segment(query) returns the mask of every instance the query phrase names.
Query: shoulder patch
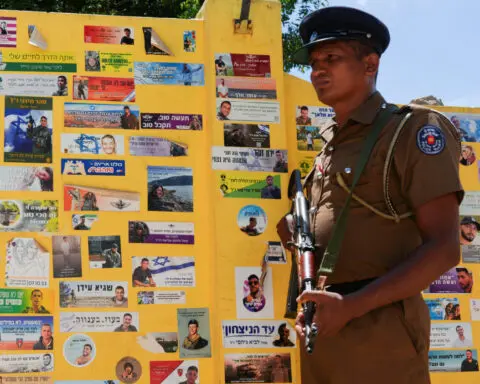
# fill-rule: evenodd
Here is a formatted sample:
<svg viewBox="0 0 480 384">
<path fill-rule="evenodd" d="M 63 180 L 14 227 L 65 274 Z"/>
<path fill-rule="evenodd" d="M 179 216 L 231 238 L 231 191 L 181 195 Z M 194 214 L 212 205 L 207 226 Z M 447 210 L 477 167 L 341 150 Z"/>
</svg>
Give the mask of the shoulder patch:
<svg viewBox="0 0 480 384">
<path fill-rule="evenodd" d="M 418 131 L 417 136 L 417 147 L 424 153 L 428 155 L 436 155 L 442 152 L 445 147 L 446 140 L 444 134 L 440 128 L 434 125 L 425 125 Z"/>
</svg>

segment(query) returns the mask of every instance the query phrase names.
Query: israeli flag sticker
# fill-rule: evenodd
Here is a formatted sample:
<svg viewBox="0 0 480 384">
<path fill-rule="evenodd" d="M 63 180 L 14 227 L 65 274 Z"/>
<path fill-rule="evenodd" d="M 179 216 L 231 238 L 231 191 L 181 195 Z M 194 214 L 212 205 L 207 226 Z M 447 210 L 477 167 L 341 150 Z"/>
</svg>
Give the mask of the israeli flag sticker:
<svg viewBox="0 0 480 384">
<path fill-rule="evenodd" d="M 436 155 L 442 152 L 445 147 L 445 137 L 442 131 L 439 127 L 432 125 L 425 125 L 418 131 L 417 136 L 417 147 L 424 153 L 428 155 Z"/>
</svg>

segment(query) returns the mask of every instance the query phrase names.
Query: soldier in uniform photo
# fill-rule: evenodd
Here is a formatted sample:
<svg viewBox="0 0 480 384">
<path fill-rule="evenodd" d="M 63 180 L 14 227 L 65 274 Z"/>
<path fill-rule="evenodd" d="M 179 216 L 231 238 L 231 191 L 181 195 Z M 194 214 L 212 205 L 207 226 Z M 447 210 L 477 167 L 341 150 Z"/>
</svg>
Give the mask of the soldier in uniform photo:
<svg viewBox="0 0 480 384">
<path fill-rule="evenodd" d="M 195 366 L 189 366 L 187 370 L 186 377 L 187 380 L 181 382 L 178 384 L 195 384 L 197 383 L 198 373 L 198 368 Z"/>
<path fill-rule="evenodd" d="M 463 201 L 464 191 L 459 178 L 460 138 L 457 130 L 444 115 L 423 106 L 409 105 L 399 108 L 387 102 L 376 88 L 380 59 L 390 43 L 389 30 L 379 19 L 365 12 L 350 7 L 326 7 L 309 14 L 302 20 L 299 29 L 303 45 L 294 55 L 294 63 L 311 66 L 312 85 L 320 102 L 334 109 L 334 118 L 327 120 L 319 130 L 327 142 L 317 157 L 303 185 L 310 204 L 310 224 L 316 246 L 317 290 L 302 293 L 297 299 L 298 304 L 313 301 L 316 307 L 313 322 L 319 330 L 311 355 L 305 348 L 305 319 L 301 310 L 297 317 L 296 328 L 301 344 L 301 384 L 351 383 L 430 384 L 428 355 L 430 330 L 430 314 L 421 292 L 441 275 L 459 263 L 460 257 L 459 231 L 459 205 Z M 286 220 L 281 220 L 276 227 L 285 245 L 291 237 Z M 383 169 L 388 158 L 393 164 L 388 169 L 388 194 L 384 193 Z M 319 269 L 322 255 L 326 255 L 330 268 Z M 357 168 L 362 170 L 357 187 L 353 186 Z M 346 204 L 352 187 L 354 195 Z M 403 77 L 398 72 L 390 76 Z M 364 168 L 361 159 L 367 160 Z M 374 144 L 370 149 L 365 143 Z"/>
<path fill-rule="evenodd" d="M 122 264 L 121 259 L 121 255 L 118 251 L 118 245 L 115 243 L 113 243 L 110 248 L 103 251 L 102 250 L 102 255 L 106 261 L 102 264 L 102 268 L 121 268 Z"/>
<path fill-rule="evenodd" d="M 51 134 L 48 127 L 48 122 L 46 116 L 42 116 L 40 120 L 40 126 L 33 127 L 33 123 L 29 122 L 26 133 L 27 137 L 32 140 L 33 144 L 32 151 L 33 154 L 46 154 L 51 158 L 52 148 L 52 143 Z"/>
<path fill-rule="evenodd" d="M 52 96 L 68 96 L 68 93 L 67 80 L 66 76 L 60 75 L 57 79 L 57 84 L 58 88 L 57 91 L 52 94 Z"/>
<path fill-rule="evenodd" d="M 23 313 L 47 314 L 51 313 L 42 305 L 43 298 L 43 294 L 40 290 L 36 289 L 32 291 L 30 301 L 31 299 L 31 306 L 27 306 L 22 312 Z"/>
<path fill-rule="evenodd" d="M 131 113 L 129 106 L 124 106 L 124 113 L 121 117 L 121 127 L 124 129 L 130 129 L 139 130 L 139 123 L 138 119 L 135 115 Z"/>
<path fill-rule="evenodd" d="M 193 319 L 188 322 L 188 336 L 184 340 L 183 344 L 183 348 L 191 350 L 202 349 L 208 345 L 208 340 L 201 337 L 198 333 L 199 324 L 196 319 Z"/>
</svg>

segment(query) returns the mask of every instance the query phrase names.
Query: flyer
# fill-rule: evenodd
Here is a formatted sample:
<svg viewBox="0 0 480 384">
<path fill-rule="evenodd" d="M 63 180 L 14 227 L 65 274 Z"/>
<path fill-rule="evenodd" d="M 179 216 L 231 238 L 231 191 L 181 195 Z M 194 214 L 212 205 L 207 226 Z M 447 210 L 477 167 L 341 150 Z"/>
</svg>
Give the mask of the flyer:
<svg viewBox="0 0 480 384">
<path fill-rule="evenodd" d="M 273 123 L 280 123 L 280 102 L 249 100 L 241 100 L 217 98 L 216 103 L 217 112 L 216 116 L 217 120 L 224 121 L 235 121 Z"/>
<path fill-rule="evenodd" d="M 228 147 L 242 147 L 265 148 L 270 148 L 270 125 L 252 124 L 230 124 L 224 123 L 224 145 Z"/>
<path fill-rule="evenodd" d="M 141 305 L 145 305 L 156 304 L 154 305 L 163 304 L 175 305 L 182 304 L 186 304 L 186 295 L 185 291 L 137 291 L 137 304 Z"/>
<path fill-rule="evenodd" d="M 75 214 L 73 215 L 72 216 L 72 228 L 75 230 L 90 230 L 95 222 L 98 220 L 98 216 L 94 214 L 85 214 L 81 215 Z"/>
<path fill-rule="evenodd" d="M 160 333 L 156 332 L 154 333 L 147 333 L 146 335 L 137 337 L 137 342 L 141 347 L 150 352 L 155 353 L 173 353 L 177 352 L 178 348 L 178 336 L 176 332 L 164 332 Z"/>
<path fill-rule="evenodd" d="M 54 349 L 53 330 L 53 316 L 44 316 L 40 317 L 34 316 L 0 316 L 0 332 L 1 336 L 0 345 L 0 350 L 4 351 L 13 350 L 25 350 L 29 351 L 36 350 L 50 350 Z"/>
<path fill-rule="evenodd" d="M 133 53 L 118 53 L 98 51 L 85 51 L 85 71 L 90 72 L 96 72 L 119 73 L 126 74 L 133 73 Z"/>
<path fill-rule="evenodd" d="M 261 267 L 235 267 L 236 307 L 237 319 L 273 319 L 274 313 L 272 278 L 272 272 L 271 267 L 267 267 L 264 274 Z"/>
<path fill-rule="evenodd" d="M 228 198 L 246 198 L 269 199 L 281 199 L 281 180 L 279 175 L 272 175 L 256 174 L 252 172 L 237 171 L 235 172 L 223 172 L 217 173 L 217 177 L 218 187 L 221 192 L 223 197 Z"/>
<path fill-rule="evenodd" d="M 25 166 L 0 166 L 0 191 L 21 191 L 44 192 L 53 191 L 53 170 L 51 167 Z"/>
<path fill-rule="evenodd" d="M 471 323 L 463 323 L 454 322 L 450 323 L 431 323 L 430 342 L 430 349 L 441 348 L 470 348 L 474 346 L 473 343 Z"/>
<path fill-rule="evenodd" d="M 259 353 L 254 354 L 225 354 L 225 383 L 288 383 L 292 383 L 292 378 L 291 357 L 289 353 L 277 353 L 273 354 Z"/>
<path fill-rule="evenodd" d="M 39 51 L 32 52 L 26 51 L 19 51 L 12 49 L 2 49 L 0 52 L 0 71 L 7 72 L 77 72 L 76 57 L 74 53 L 68 52 L 50 52 L 46 53 Z"/>
<path fill-rule="evenodd" d="M 64 103 L 64 127 L 69 128 L 94 128 L 117 129 L 139 129 L 139 109 L 137 105 L 127 104 L 129 105 L 100 104 L 84 103 Z"/>
<path fill-rule="evenodd" d="M 127 102 L 135 102 L 135 87 L 134 80 L 130 78 L 98 77 L 73 75 L 73 84 L 74 88 L 73 95 L 74 100 L 110 101 Z"/>
<path fill-rule="evenodd" d="M 185 130 L 203 130 L 202 115 L 180 114 L 158 113 L 141 113 L 141 129 L 162 129 Z"/>
<path fill-rule="evenodd" d="M 460 133 L 462 142 L 480 142 L 480 115 L 475 113 L 466 113 L 448 112 L 444 112 L 444 115 L 447 116 Z"/>
<path fill-rule="evenodd" d="M 0 355 L 0 373 L 6 374 L 15 373 L 25 373 L 48 372 L 52 372 L 54 368 L 54 357 L 53 353 L 44 352 L 46 353 L 30 354 L 4 354 Z"/>
<path fill-rule="evenodd" d="M 165 256 L 146 257 L 134 256 L 132 259 L 132 283 L 135 287 L 134 279 L 135 271 L 141 269 L 146 259 L 147 262 L 147 266 L 153 280 L 157 287 L 196 287 L 195 274 L 195 261 L 194 257 L 184 256 L 179 257 Z"/>
<path fill-rule="evenodd" d="M 129 243 L 142 243 L 165 244 L 194 244 L 194 223 L 186 222 L 157 222 L 129 221 Z"/>
<path fill-rule="evenodd" d="M 37 97 L 62 96 L 68 96 L 68 81 L 66 75 L 26 74 L 1 74 L 0 79 L 0 95 Z"/>
<path fill-rule="evenodd" d="M 88 236 L 88 245 L 89 265 L 91 269 L 104 268 L 122 268 L 122 259 L 121 238 L 117 235 L 109 236 Z"/>
<path fill-rule="evenodd" d="M 474 282 L 474 278 L 471 270 L 462 266 L 458 266 L 451 269 L 442 275 L 429 286 L 425 291 L 425 293 L 471 293 L 473 288 Z"/>
<path fill-rule="evenodd" d="M 314 126 L 318 127 L 329 121 L 330 119 L 334 117 L 334 113 L 333 108 L 324 106 L 312 106 L 302 105 L 296 107 L 296 126 Z"/>
<path fill-rule="evenodd" d="M 241 54 L 227 53 L 219 53 L 215 55 L 215 59 L 214 63 L 217 76 L 231 76 L 254 77 L 271 77 L 270 55 Z"/>
<path fill-rule="evenodd" d="M 200 383 L 200 374 L 198 360 L 180 360 L 158 361 L 150 361 L 150 384 L 169 384 L 188 383 L 188 380 L 193 383 Z"/>
<path fill-rule="evenodd" d="M 478 361 L 477 349 L 470 349 L 468 350 L 433 350 L 428 352 L 429 364 L 429 368 L 430 372 L 453 372 L 474 371 L 478 371 L 478 364 L 475 365 L 472 361 L 472 357 L 476 361 Z"/>
<path fill-rule="evenodd" d="M 269 321 L 263 320 L 222 320 L 223 348 L 270 348 L 274 347 L 285 348 L 294 348 L 296 345 L 296 330 L 284 321 L 273 320 Z"/>
<path fill-rule="evenodd" d="M 147 166 L 148 183 L 147 187 L 148 197 L 148 211 L 185 212 L 193 212 L 193 181 L 192 168 L 180 167 L 152 166 Z"/>
<path fill-rule="evenodd" d="M 0 47 L 4 47 L 15 48 L 17 45 L 17 21 L 16 17 L 12 17 L 0 16 Z"/>
<path fill-rule="evenodd" d="M 209 316 L 209 308 L 179 308 L 177 311 L 177 318 L 180 350 L 179 354 L 179 358 L 211 357 L 210 327 Z"/>
<path fill-rule="evenodd" d="M 64 211 L 102 211 L 127 212 L 140 211 L 140 194 L 136 192 L 125 191 L 105 189 L 67 184 L 64 187 Z"/>
<path fill-rule="evenodd" d="M 124 155 L 124 135 L 98 134 L 86 134 L 82 133 L 78 134 L 62 133 L 61 138 L 61 150 L 63 154 L 77 154 L 100 155 Z"/>
<path fill-rule="evenodd" d="M 181 63 L 139 62 L 135 61 L 134 64 L 134 77 L 136 85 L 172 85 L 195 86 L 204 86 L 204 64 Z"/>
<path fill-rule="evenodd" d="M 96 356 L 96 346 L 93 340 L 89 336 L 81 334 L 76 334 L 69 337 L 65 342 L 63 348 L 63 355 L 66 361 L 71 365 L 75 367 L 83 367 L 87 366 L 93 362 Z"/>
<path fill-rule="evenodd" d="M 120 281 L 83 281 L 79 282 L 63 281 L 59 281 L 59 296 L 61 308 L 83 308 L 102 307 L 106 308 L 113 307 L 128 307 L 128 283 Z"/>
<path fill-rule="evenodd" d="M 426 298 L 424 299 L 429 309 L 430 315 L 431 320 L 461 320 L 460 306 L 458 298 Z"/>
<path fill-rule="evenodd" d="M 81 237 L 79 236 L 53 235 L 52 240 L 53 266 L 54 270 L 53 274 L 54 278 L 67 278 L 82 277 L 81 243 Z"/>
<path fill-rule="evenodd" d="M 0 200 L 0 231 L 7 232 L 58 232 L 58 201 L 54 200 Z"/>
<path fill-rule="evenodd" d="M 134 45 L 134 27 L 110 26 L 100 26 L 84 25 L 84 42 L 87 43 L 113 44 L 130 45 Z"/>
<path fill-rule="evenodd" d="M 301 151 L 313 151 L 318 154 L 322 149 L 325 143 L 325 139 L 320 135 L 320 127 L 312 126 L 297 126 L 297 149 Z"/>
<path fill-rule="evenodd" d="M 125 164 L 125 160 L 106 160 L 84 159 L 69 158 L 69 159 L 61 159 L 61 171 L 63 175 L 78 175 L 111 176 L 126 176 Z"/>
<path fill-rule="evenodd" d="M 286 150 L 270 149 L 243 148 L 239 147 L 230 147 L 212 146 L 212 169 L 217 170 L 253 171 L 288 173 L 288 159 Z"/>
<path fill-rule="evenodd" d="M 114 312 L 110 311 L 108 312 L 60 312 L 60 332 L 88 332 L 137 332 L 139 329 L 139 316 L 137 312 Z"/>
<path fill-rule="evenodd" d="M 159 137 L 137 136 L 129 136 L 129 149 L 130 155 L 137 156 L 152 156 L 165 157 L 188 156 L 188 145 L 182 143 L 174 142 L 164 138 Z"/>
<path fill-rule="evenodd" d="M 250 78 L 228 77 L 216 77 L 216 97 L 223 98 L 257 99 L 277 99 L 276 84 L 275 79 L 267 78 Z"/>
<path fill-rule="evenodd" d="M 42 289 L 34 288 L 36 289 L 0 288 L 0 313 L 5 314 L 49 314 L 54 312 L 54 294 L 52 290 L 48 289 Z"/>
</svg>

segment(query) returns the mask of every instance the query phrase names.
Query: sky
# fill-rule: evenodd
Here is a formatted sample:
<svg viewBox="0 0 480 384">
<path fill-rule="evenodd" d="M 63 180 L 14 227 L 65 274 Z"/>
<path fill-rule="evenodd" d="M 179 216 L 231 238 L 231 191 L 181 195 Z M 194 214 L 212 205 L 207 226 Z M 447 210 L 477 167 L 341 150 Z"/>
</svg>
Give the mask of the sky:
<svg viewBox="0 0 480 384">
<path fill-rule="evenodd" d="M 480 22 L 480 0 L 329 0 L 330 6 L 348 6 L 358 8 L 372 14 L 384 22 L 390 30 L 391 39 L 389 47 L 381 59 L 377 87 L 388 102 L 404 104 L 415 98 L 432 95 L 441 99 L 446 106 L 472 107 L 480 107 L 480 47 L 476 25 Z M 309 81 L 309 73 L 303 74 L 297 70 L 290 73 Z"/>
</svg>

